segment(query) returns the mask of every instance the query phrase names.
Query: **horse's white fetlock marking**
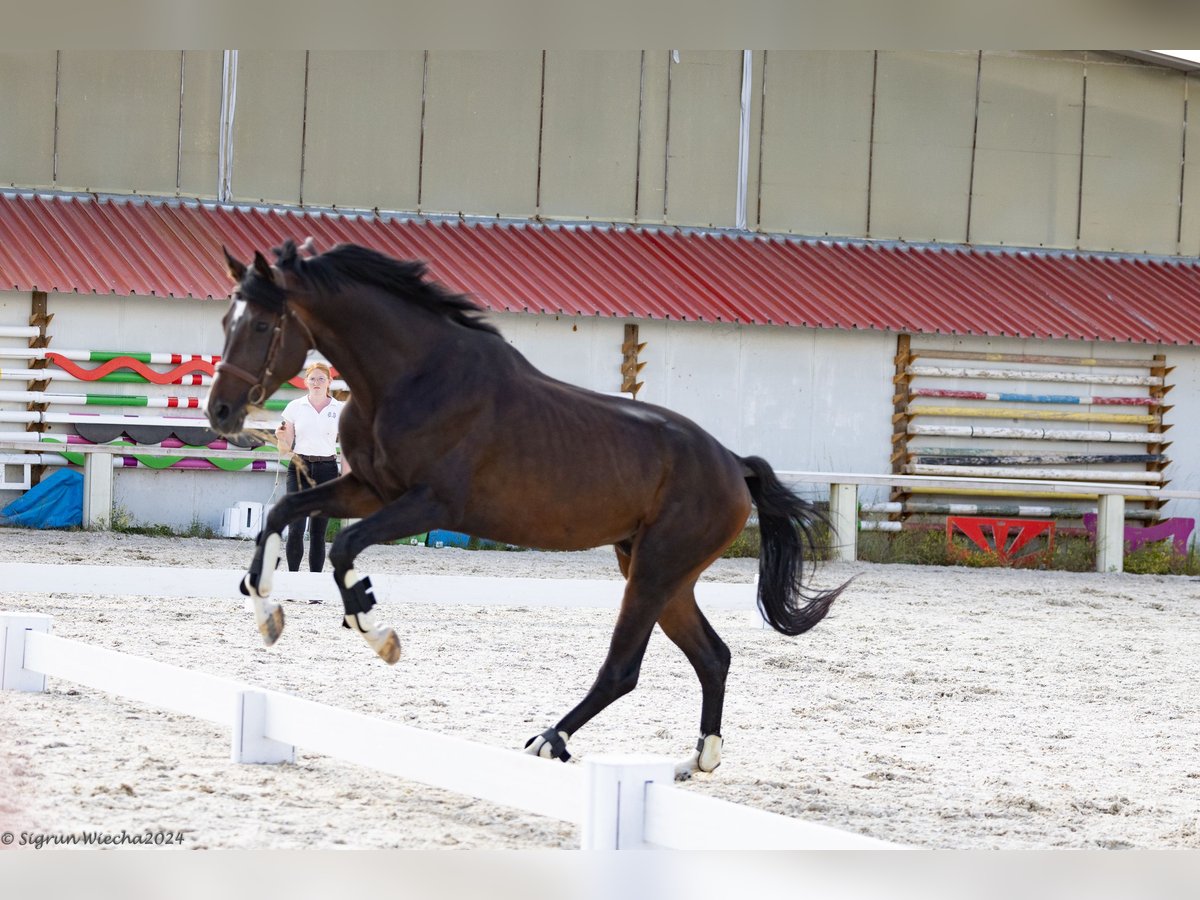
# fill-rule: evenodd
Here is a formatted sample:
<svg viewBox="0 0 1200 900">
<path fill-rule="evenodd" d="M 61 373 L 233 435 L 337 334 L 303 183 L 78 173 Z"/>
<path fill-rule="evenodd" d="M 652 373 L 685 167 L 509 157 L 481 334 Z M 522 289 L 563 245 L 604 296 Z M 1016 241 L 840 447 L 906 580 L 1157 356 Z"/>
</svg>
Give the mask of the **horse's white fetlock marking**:
<svg viewBox="0 0 1200 900">
<path fill-rule="evenodd" d="M 282 543 L 281 535 L 273 532 L 266 535 L 263 543 L 262 566 L 259 576 L 259 584 L 256 592 L 262 597 L 270 596 L 273 584 L 273 576 L 280 557 L 280 550 Z"/>
<path fill-rule="evenodd" d="M 364 613 L 348 614 L 343 617 L 349 627 L 359 633 L 379 656 L 391 666 L 400 659 L 400 643 L 394 629 L 380 625 L 376 622 L 374 610 Z"/>
<path fill-rule="evenodd" d="M 543 737 L 539 735 L 524 749 L 524 753 L 546 759 L 554 759 L 552 745 Z M 569 739 L 569 734 L 563 731 L 558 731 L 559 736 L 565 744 Z"/>
<path fill-rule="evenodd" d="M 698 749 L 694 750 L 690 756 L 675 767 L 675 780 L 686 780 L 698 772 L 711 773 L 720 765 L 721 759 L 722 738 L 716 734 L 703 736 Z"/>
</svg>

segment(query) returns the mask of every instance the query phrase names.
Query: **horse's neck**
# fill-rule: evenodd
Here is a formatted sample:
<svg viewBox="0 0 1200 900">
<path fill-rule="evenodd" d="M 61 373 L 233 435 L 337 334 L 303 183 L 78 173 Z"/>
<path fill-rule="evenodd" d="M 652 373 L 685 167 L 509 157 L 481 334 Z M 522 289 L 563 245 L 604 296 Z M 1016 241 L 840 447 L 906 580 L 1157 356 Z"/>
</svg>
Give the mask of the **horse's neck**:
<svg viewBox="0 0 1200 900">
<path fill-rule="evenodd" d="M 455 340 L 457 328 L 449 322 L 418 309 L 405 309 L 401 303 L 386 295 L 352 294 L 327 300 L 310 310 L 317 325 L 313 330 L 317 350 L 332 363 L 353 394 L 381 396 L 396 379 L 426 371 L 440 356 L 446 356 L 446 343 Z"/>
</svg>

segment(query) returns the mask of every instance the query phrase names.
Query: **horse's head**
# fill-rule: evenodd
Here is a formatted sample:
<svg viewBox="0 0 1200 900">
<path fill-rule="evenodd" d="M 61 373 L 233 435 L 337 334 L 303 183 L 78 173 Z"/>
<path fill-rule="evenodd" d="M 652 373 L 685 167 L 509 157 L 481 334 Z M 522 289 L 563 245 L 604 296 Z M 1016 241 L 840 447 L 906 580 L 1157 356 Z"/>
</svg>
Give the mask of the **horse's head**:
<svg viewBox="0 0 1200 900">
<path fill-rule="evenodd" d="M 221 360 L 217 365 L 206 408 L 207 416 L 212 428 L 223 435 L 236 434 L 242 430 L 248 407 L 258 407 L 285 382 L 300 370 L 313 343 L 311 332 L 295 312 L 284 272 L 271 266 L 258 251 L 251 266 L 247 266 L 230 255 L 226 249 L 225 255 L 231 277 L 238 283 L 231 297 L 231 304 L 222 321 L 226 338 Z M 294 245 L 290 245 L 290 260 L 294 260 Z"/>
</svg>

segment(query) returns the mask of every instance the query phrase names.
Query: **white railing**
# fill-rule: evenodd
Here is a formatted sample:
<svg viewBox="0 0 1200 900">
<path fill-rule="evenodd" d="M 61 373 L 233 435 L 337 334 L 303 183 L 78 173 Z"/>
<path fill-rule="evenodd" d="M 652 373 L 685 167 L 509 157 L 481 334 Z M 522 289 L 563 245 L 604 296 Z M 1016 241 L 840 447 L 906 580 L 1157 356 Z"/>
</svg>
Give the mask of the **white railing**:
<svg viewBox="0 0 1200 900">
<path fill-rule="evenodd" d="M 895 846 L 875 839 L 710 798 L 674 787 L 672 761 L 651 757 L 600 757 L 574 767 L 366 716 L 251 685 L 53 636 L 49 615 L 0 613 L 0 689 L 43 692 L 47 677 L 62 679 L 230 727 L 232 762 L 276 764 L 293 760 L 296 745 L 375 770 L 536 814 L 578 823 L 583 849 L 624 849 L 654 847 L 685 849 L 862 849 Z"/>
<path fill-rule="evenodd" d="M 1119 572 L 1123 571 L 1125 498 L 1200 499 L 1200 491 L 1172 490 L 1147 485 L 1085 481 L 1055 481 L 1051 480 L 984 478 L 780 471 L 777 476 L 788 485 L 816 484 L 829 486 L 830 517 L 838 538 L 833 557 L 841 562 L 857 560 L 858 509 L 857 490 L 859 485 L 959 489 L 970 488 L 986 492 L 1000 489 L 1033 491 L 1050 494 L 1092 495 L 1098 497 L 1097 543 L 1097 572 Z"/>
</svg>

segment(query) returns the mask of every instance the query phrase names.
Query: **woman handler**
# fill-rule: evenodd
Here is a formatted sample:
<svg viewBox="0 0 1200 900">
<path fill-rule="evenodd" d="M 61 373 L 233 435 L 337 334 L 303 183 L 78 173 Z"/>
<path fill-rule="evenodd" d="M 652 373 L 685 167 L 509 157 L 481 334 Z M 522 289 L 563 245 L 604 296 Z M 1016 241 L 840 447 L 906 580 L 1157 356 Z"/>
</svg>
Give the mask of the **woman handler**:
<svg viewBox="0 0 1200 900">
<path fill-rule="evenodd" d="M 322 362 L 314 362 L 305 369 L 306 395 L 290 402 L 282 413 L 283 422 L 276 431 L 277 445 L 281 453 L 292 453 L 292 458 L 287 471 L 286 485 L 289 493 L 307 489 L 332 480 L 339 475 L 337 444 L 339 417 L 345 404 L 329 395 L 329 388 L 332 380 L 330 367 Z M 321 572 L 325 559 L 325 535 L 328 517 L 308 517 L 309 533 L 309 569 L 313 572 Z M 298 572 L 304 551 L 304 522 L 295 522 L 290 526 L 286 546 L 286 557 L 289 570 Z M 348 472 L 348 467 L 343 460 L 342 468 Z"/>
</svg>

